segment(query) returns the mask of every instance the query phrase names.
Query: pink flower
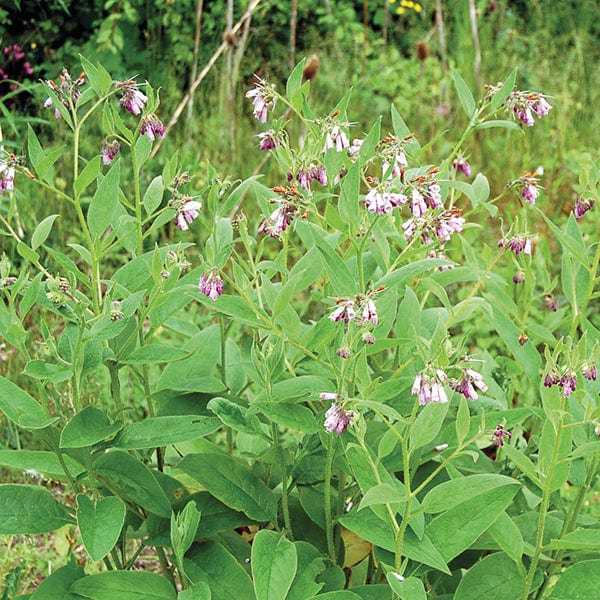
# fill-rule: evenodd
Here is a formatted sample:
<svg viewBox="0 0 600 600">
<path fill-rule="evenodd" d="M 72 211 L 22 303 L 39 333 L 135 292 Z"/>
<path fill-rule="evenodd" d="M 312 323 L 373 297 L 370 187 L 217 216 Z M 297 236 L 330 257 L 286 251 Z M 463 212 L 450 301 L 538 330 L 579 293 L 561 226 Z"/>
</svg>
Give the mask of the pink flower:
<svg viewBox="0 0 600 600">
<path fill-rule="evenodd" d="M 471 177 L 471 169 L 469 164 L 463 157 L 459 157 L 453 161 L 453 167 L 458 171 L 462 173 L 467 177 Z"/>
<path fill-rule="evenodd" d="M 15 171 L 14 167 L 10 166 L 4 162 L 0 162 L 0 195 L 2 195 L 3 191 L 12 192 L 14 191 L 14 183 Z"/>
<path fill-rule="evenodd" d="M 525 185 L 523 189 L 522 195 L 524 200 L 529 203 L 533 205 L 540 193 L 536 183 L 532 182 Z"/>
<path fill-rule="evenodd" d="M 375 304 L 372 299 L 368 299 L 365 304 L 362 315 L 362 319 L 365 323 L 370 321 L 373 325 L 377 325 L 378 319 L 377 310 Z"/>
<path fill-rule="evenodd" d="M 580 219 L 583 215 L 594 207 L 595 203 L 594 199 L 587 199 L 580 197 L 578 197 L 575 202 L 574 208 L 573 209 L 573 213 L 576 219 Z"/>
<path fill-rule="evenodd" d="M 412 388 L 411 393 L 418 396 L 419 404 L 424 405 L 432 402 L 447 403 L 448 399 L 442 383 L 448 379 L 444 372 L 438 369 L 434 376 L 421 372 L 417 373 Z"/>
<path fill-rule="evenodd" d="M 509 431 L 505 430 L 502 424 L 498 424 L 495 429 L 493 433 L 493 442 L 496 447 L 502 447 L 505 443 L 504 438 L 511 439 L 513 435 Z"/>
<path fill-rule="evenodd" d="M 145 134 L 150 141 L 154 141 L 156 137 L 160 138 L 164 138 L 165 133 L 165 129 L 163 123 L 153 114 L 148 114 L 143 116 L 140 132 L 143 136 Z"/>
<path fill-rule="evenodd" d="M 595 365 L 584 364 L 582 368 L 582 373 L 585 378 L 591 381 L 596 381 L 597 377 L 597 369 Z"/>
<path fill-rule="evenodd" d="M 193 220 L 197 218 L 199 214 L 199 210 L 202 206 L 201 202 L 189 200 L 183 204 L 183 205 L 175 218 L 175 225 L 182 231 L 187 231 Z"/>
<path fill-rule="evenodd" d="M 260 141 L 260 150 L 272 150 L 281 147 L 281 136 L 272 129 L 269 130 L 258 134 Z"/>
<path fill-rule="evenodd" d="M 325 415 L 324 427 L 329 432 L 334 432 L 339 435 L 348 428 L 354 415 L 353 411 L 345 411 L 343 404 L 336 400 L 331 405 Z"/>
<path fill-rule="evenodd" d="M 478 397 L 475 387 L 485 393 L 488 388 L 484 382 L 481 374 L 471 369 L 467 368 L 463 370 L 463 374 L 460 380 L 452 380 L 449 384 L 452 389 L 464 395 L 468 399 L 477 399 Z"/>
<path fill-rule="evenodd" d="M 414 217 L 419 218 L 423 217 L 427 211 L 427 205 L 423 196 L 419 190 L 415 188 L 413 188 L 411 196 L 411 210 Z"/>
<path fill-rule="evenodd" d="M 121 90 L 122 94 L 120 101 L 121 107 L 136 116 L 140 114 L 148 99 L 146 95 L 141 92 L 137 87 L 137 82 L 130 80 L 123 82 L 117 82 L 116 87 Z"/>
<path fill-rule="evenodd" d="M 339 303 L 333 312 L 329 315 L 329 319 L 334 322 L 339 322 L 337 321 L 343 320 L 345 324 L 348 324 L 350 320 L 354 319 L 356 315 L 354 308 L 354 304 L 355 304 L 353 300 L 347 300 Z"/>
<path fill-rule="evenodd" d="M 263 80 L 257 77 L 257 82 L 255 87 L 247 92 L 246 93 L 246 97 L 252 99 L 253 105 L 253 115 L 261 122 L 266 123 L 269 110 L 273 110 L 275 106 L 277 98 L 272 87 Z"/>
<path fill-rule="evenodd" d="M 343 149 L 350 148 L 350 144 L 346 135 L 342 129 L 338 125 L 334 125 L 333 127 L 327 134 L 325 145 L 323 151 L 325 152 L 330 149 L 334 148 L 340 153 Z"/>
<path fill-rule="evenodd" d="M 548 114 L 552 107 L 546 100 L 543 96 L 538 96 L 537 102 L 534 103 L 533 108 L 538 118 L 542 118 L 544 116 Z"/>
<path fill-rule="evenodd" d="M 376 188 L 372 188 L 367 194 L 364 199 L 367 210 L 372 213 L 380 215 L 391 212 L 394 208 L 403 204 L 408 201 L 408 198 L 402 194 L 386 192 L 382 193 Z"/>
<path fill-rule="evenodd" d="M 563 388 L 563 396 L 569 399 L 571 392 L 576 392 L 577 380 L 576 374 L 572 371 L 568 371 L 562 375 L 558 384 L 560 386 Z"/>
<path fill-rule="evenodd" d="M 216 267 L 212 267 L 209 272 L 202 275 L 199 282 L 199 291 L 215 301 L 223 292 L 223 281 L 217 272 Z"/>
<path fill-rule="evenodd" d="M 120 143 L 116 140 L 112 142 L 105 141 L 103 144 L 102 151 L 102 160 L 104 165 L 109 165 L 120 150 Z"/>
</svg>

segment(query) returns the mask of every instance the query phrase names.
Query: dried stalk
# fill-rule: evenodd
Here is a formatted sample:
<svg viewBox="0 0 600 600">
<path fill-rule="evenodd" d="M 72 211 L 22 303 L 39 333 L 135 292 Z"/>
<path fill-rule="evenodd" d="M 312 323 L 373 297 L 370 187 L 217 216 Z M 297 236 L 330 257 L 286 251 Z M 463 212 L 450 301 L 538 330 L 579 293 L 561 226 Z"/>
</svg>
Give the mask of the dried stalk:
<svg viewBox="0 0 600 600">
<path fill-rule="evenodd" d="M 210 71 L 218 59 L 230 43 L 226 40 L 224 40 L 191 85 L 189 90 L 182 99 L 165 128 L 165 136 L 170 131 L 177 122 L 189 100 L 196 89 Z M 238 22 L 233 27 L 230 32 L 233 36 L 239 31 L 246 21 L 255 11 L 262 0 L 252 0 L 250 6 Z M 153 148 L 150 156 L 155 157 L 165 138 L 160 138 Z"/>
<path fill-rule="evenodd" d="M 477 19 L 477 10 L 475 0 L 469 0 L 469 14 L 472 38 L 473 38 L 474 56 L 474 73 L 476 89 L 481 92 L 481 67 L 482 65 L 481 50 L 478 32 Z"/>
<path fill-rule="evenodd" d="M 290 28 L 290 72 L 295 67 L 296 63 L 296 44 L 297 22 L 297 18 L 298 0 L 291 0 Z"/>
<path fill-rule="evenodd" d="M 203 0 L 198 0 L 196 13 L 195 32 L 192 68 L 190 78 L 190 89 L 197 75 L 201 34 L 201 25 L 203 10 Z M 191 122 L 193 115 L 193 105 L 194 95 L 192 91 L 187 105 L 188 109 L 187 117 L 189 122 Z"/>
<path fill-rule="evenodd" d="M 447 81 L 448 79 L 448 62 L 446 40 L 445 27 L 443 19 L 441 0 L 436 0 L 435 17 L 436 25 L 438 33 L 438 38 L 440 49 L 442 72 L 442 80 L 440 86 L 440 96 L 441 104 L 449 107 L 449 97 Z"/>
</svg>

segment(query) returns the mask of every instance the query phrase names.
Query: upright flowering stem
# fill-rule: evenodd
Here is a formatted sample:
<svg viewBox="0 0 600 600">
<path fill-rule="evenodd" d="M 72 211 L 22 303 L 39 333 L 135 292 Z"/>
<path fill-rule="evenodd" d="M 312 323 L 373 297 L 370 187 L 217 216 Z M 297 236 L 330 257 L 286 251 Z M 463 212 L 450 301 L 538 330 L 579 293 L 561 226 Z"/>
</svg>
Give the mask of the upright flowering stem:
<svg viewBox="0 0 600 600">
<path fill-rule="evenodd" d="M 328 438 L 324 482 L 324 501 L 325 523 L 325 528 L 327 548 L 328 554 L 330 559 L 335 562 L 336 555 L 334 541 L 334 528 L 332 512 L 331 484 L 332 476 L 333 464 L 335 453 L 335 445 L 338 437 L 329 433 Z"/>
<path fill-rule="evenodd" d="M 143 255 L 143 230 L 142 207 L 142 201 L 140 185 L 140 176 L 134 144 L 132 145 L 130 155 L 131 155 L 134 184 L 134 192 L 135 210 L 137 234 L 137 252 L 138 256 Z"/>
<path fill-rule="evenodd" d="M 539 508 L 539 513 L 536 540 L 533 553 L 523 589 L 522 600 L 528 600 L 535 575 L 544 544 L 543 539 L 551 494 L 554 491 L 551 486 L 555 468 L 558 463 L 558 459 L 561 443 L 561 439 L 564 427 L 561 419 L 558 426 L 552 454 L 552 459 L 545 477 L 542 493 L 542 499 Z M 565 398 L 561 395 L 561 414 L 565 409 Z"/>
</svg>

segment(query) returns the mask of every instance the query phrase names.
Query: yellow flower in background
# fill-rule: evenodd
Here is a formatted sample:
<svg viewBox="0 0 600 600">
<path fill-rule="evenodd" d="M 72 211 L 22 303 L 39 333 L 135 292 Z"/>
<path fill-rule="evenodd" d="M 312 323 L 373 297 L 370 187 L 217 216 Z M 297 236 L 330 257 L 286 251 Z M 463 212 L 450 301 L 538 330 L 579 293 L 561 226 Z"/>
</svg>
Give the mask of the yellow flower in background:
<svg viewBox="0 0 600 600">
<path fill-rule="evenodd" d="M 403 14 L 407 11 L 404 9 L 411 9 L 418 13 L 422 13 L 422 5 L 417 2 L 413 0 L 400 0 L 400 6 L 396 7 L 395 13 L 399 15 Z M 390 4 L 395 4 L 397 0 L 388 0 Z"/>
<path fill-rule="evenodd" d="M 406 10 L 402 7 L 398 7 L 395 12 L 399 15 L 404 13 L 405 11 Z"/>
</svg>

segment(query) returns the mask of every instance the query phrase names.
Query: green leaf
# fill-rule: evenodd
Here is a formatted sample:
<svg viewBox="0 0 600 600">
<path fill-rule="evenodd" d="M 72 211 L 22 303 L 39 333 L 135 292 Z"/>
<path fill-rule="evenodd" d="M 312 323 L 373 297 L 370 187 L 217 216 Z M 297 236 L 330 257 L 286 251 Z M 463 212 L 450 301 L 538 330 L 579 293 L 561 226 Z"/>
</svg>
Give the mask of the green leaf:
<svg viewBox="0 0 600 600">
<path fill-rule="evenodd" d="M 120 161 L 116 160 L 112 167 L 100 182 L 90 204 L 87 215 L 87 220 L 90 232 L 94 238 L 100 237 L 109 226 L 114 224 L 113 222 L 116 215 L 119 204 Z"/>
<path fill-rule="evenodd" d="M 252 410 L 256 410 L 267 416 L 270 420 L 280 425 L 285 428 L 300 431 L 308 434 L 320 432 L 323 427 L 316 420 L 313 412 L 308 408 L 299 404 L 268 402 L 255 402 L 251 405 Z"/>
<path fill-rule="evenodd" d="M 185 553 L 191 547 L 197 531 L 201 516 L 194 501 L 189 501 L 179 513 L 172 513 L 171 517 L 170 530 L 171 544 L 179 566 L 183 566 L 183 558 Z"/>
<path fill-rule="evenodd" d="M 41 285 L 41 281 L 44 274 L 40 271 L 33 279 L 28 286 L 19 304 L 19 312 L 21 319 L 24 319 L 30 310 L 37 301 Z"/>
<path fill-rule="evenodd" d="M 196 480 L 213 495 L 229 507 L 242 512 L 252 519 L 259 521 L 277 521 L 277 499 L 271 490 L 241 461 L 225 454 L 209 453 L 189 454 L 179 463 L 178 467 Z"/>
<path fill-rule="evenodd" d="M 62 365 L 52 364 L 40 359 L 36 359 L 28 362 L 25 367 L 23 373 L 35 379 L 42 380 L 46 380 L 56 384 L 60 383 L 69 379 L 73 376 L 73 370 Z"/>
<path fill-rule="evenodd" d="M 38 171 L 38 167 L 43 159 L 45 158 L 45 153 L 32 127 L 28 123 L 27 149 L 28 157 L 35 171 L 40 178 L 43 178 L 43 174 Z"/>
<path fill-rule="evenodd" d="M 469 432 L 470 426 L 470 413 L 468 404 L 465 398 L 461 398 L 457 414 L 455 425 L 456 432 L 459 445 L 465 440 Z"/>
<path fill-rule="evenodd" d="M 112 446 L 124 449 L 138 449 L 153 448 L 192 440 L 208 435 L 221 427 L 221 423 L 218 418 L 198 415 L 175 415 L 171 416 L 162 416 L 147 418 L 142 421 L 126 426 L 115 440 Z"/>
<path fill-rule="evenodd" d="M 521 127 L 515 122 L 506 120 L 488 120 L 490 121 L 485 121 L 476 125 L 474 129 L 481 130 L 495 128 L 502 128 L 514 130 L 518 131 L 522 131 Z"/>
<path fill-rule="evenodd" d="M 358 154 L 359 159 L 363 162 L 371 158 L 375 153 L 376 148 L 380 140 L 381 125 L 382 117 L 379 116 L 372 127 L 368 134 L 364 139 L 360 147 Z"/>
<path fill-rule="evenodd" d="M 542 487 L 536 466 L 530 459 L 521 452 L 509 445 L 503 447 L 503 452 L 509 460 L 515 464 L 520 471 L 524 474 L 536 485 L 541 488 Z"/>
<path fill-rule="evenodd" d="M 559 575 L 558 579 L 548 600 L 588 600 L 597 597 L 600 586 L 600 559 L 579 562 L 569 567 Z"/>
<path fill-rule="evenodd" d="M 367 490 L 360 503 L 358 509 L 359 511 L 371 505 L 384 504 L 391 504 L 406 501 L 406 496 L 400 492 L 397 488 L 385 483 L 381 483 Z"/>
<path fill-rule="evenodd" d="M 256 597 L 262 600 L 284 600 L 286 597 L 296 573 L 298 557 L 295 546 L 280 533 L 263 529 L 259 531 L 255 537 L 252 545 L 251 564 L 254 586 Z"/>
<path fill-rule="evenodd" d="M 0 466 L 16 471 L 31 471 L 42 474 L 49 479 L 67 480 L 67 476 L 58 457 L 54 452 L 44 451 L 18 450 L 0 450 Z M 63 455 L 63 459 L 72 477 L 75 477 L 83 472 L 83 468 L 69 456 Z"/>
<path fill-rule="evenodd" d="M 504 552 L 513 560 L 519 562 L 522 557 L 524 545 L 523 538 L 520 530 L 514 521 L 508 516 L 506 512 L 503 512 L 488 530 L 493 539 Z"/>
<path fill-rule="evenodd" d="M 0 376 L 0 409 L 5 415 L 9 419 L 19 426 L 25 429 L 41 429 L 56 421 L 58 417 L 49 417 L 46 410 L 35 400 L 23 390 L 5 378 Z"/>
<path fill-rule="evenodd" d="M 171 506 L 165 493 L 148 467 L 126 452 L 121 450 L 114 450 L 97 457 L 93 464 L 92 471 L 100 480 L 108 482 L 112 492 L 135 504 L 139 505 L 153 513 L 163 517 L 170 518 L 171 512 Z"/>
<path fill-rule="evenodd" d="M 336 590 L 317 595 L 310 598 L 309 600 L 361 600 L 362 597 L 350 590 Z"/>
<path fill-rule="evenodd" d="M 418 415 L 411 428 L 409 437 L 410 441 L 410 446 L 413 450 L 430 444 L 437 436 L 442 426 L 448 410 L 448 403 L 440 403 L 432 402 L 425 405 Z"/>
<path fill-rule="evenodd" d="M 147 214 L 150 215 L 159 207 L 162 201 L 164 190 L 164 186 L 162 176 L 159 175 L 154 178 L 149 185 L 144 194 L 142 203 Z"/>
<path fill-rule="evenodd" d="M 119 421 L 112 423 L 107 415 L 95 407 L 90 406 L 85 408 L 74 416 L 67 424 L 61 432 L 60 443 L 60 448 L 80 448 L 90 446 L 113 436 L 123 427 L 123 423 Z"/>
<path fill-rule="evenodd" d="M 98 96 L 102 95 L 101 88 L 101 81 L 99 76 L 98 69 L 86 58 L 83 55 L 79 54 L 80 59 L 82 68 L 85 73 L 86 77 L 89 82 L 91 86 Z"/>
<path fill-rule="evenodd" d="M 187 575 L 193 584 L 204 583 L 210 586 L 211 594 L 211 600 L 242 600 L 254 598 L 253 585 L 247 573 L 231 553 L 215 541 L 207 541 L 200 544 L 195 545 L 184 560 L 184 568 Z"/>
<path fill-rule="evenodd" d="M 126 506 L 120 499 L 114 496 L 110 496 L 94 501 L 84 494 L 77 494 L 77 523 L 79 527 L 83 543 L 89 555 L 94 561 L 98 561 L 105 557 L 115 545 L 118 539 L 125 520 Z"/>
<path fill-rule="evenodd" d="M 509 557 L 502 553 L 495 553 L 485 557 L 470 568 L 463 576 L 454 594 L 454 598 L 462 600 L 486 600 L 490 598 L 497 600 L 513 600 L 521 597 L 524 583 L 515 564 Z"/>
<path fill-rule="evenodd" d="M 157 364 L 178 361 L 190 356 L 190 352 L 178 347 L 168 345 L 156 344 L 147 344 L 136 349 L 124 358 L 120 358 L 119 362 L 125 364 Z"/>
<path fill-rule="evenodd" d="M 558 539 L 551 540 L 544 548 L 544 550 L 580 550 L 596 552 L 600 549 L 600 531 L 596 529 L 578 529 L 568 533 Z"/>
<path fill-rule="evenodd" d="M 208 584 L 202 582 L 198 582 L 192 586 L 187 588 L 179 593 L 176 600 L 211 600 L 212 598 L 210 588 Z"/>
<path fill-rule="evenodd" d="M 429 523 L 425 529 L 426 534 L 437 548 L 447 562 L 465 550 L 485 531 L 489 528 L 510 503 L 520 487 L 519 483 L 506 477 L 510 481 L 505 485 L 497 486 L 482 493 L 471 497 L 446 511 Z M 449 483 L 460 482 L 467 482 L 464 488 L 458 492 L 464 497 L 470 493 L 467 487 L 470 477 L 466 477 Z M 453 498 L 447 498 L 447 502 L 453 504 Z M 443 484 L 435 488 L 436 492 Z"/>
<path fill-rule="evenodd" d="M 90 183 L 96 180 L 97 177 L 100 172 L 102 163 L 101 156 L 98 155 L 92 158 L 81 171 L 75 180 L 74 187 L 75 197 L 78 198 Z"/>
<path fill-rule="evenodd" d="M 483 494 L 487 494 L 503 486 L 520 486 L 519 482 L 509 477 L 497 474 L 476 474 L 447 481 L 439 484 L 426 494 L 422 502 L 422 508 L 424 512 L 433 514 L 443 512 L 455 507 L 461 503 Z"/>
<path fill-rule="evenodd" d="M 352 511 L 342 516 L 338 520 L 343 526 L 352 531 L 364 539 L 390 552 L 395 552 L 395 539 L 393 531 L 387 520 L 382 520 L 369 508 L 359 511 Z M 433 567 L 445 573 L 450 573 L 444 559 L 426 534 L 419 540 L 412 530 L 407 528 L 404 541 L 403 554 L 413 560 Z"/>
<path fill-rule="evenodd" d="M 249 414 L 248 409 L 228 399 L 220 397 L 215 397 L 208 402 L 207 407 L 209 410 L 216 414 L 222 423 L 231 428 L 237 431 L 251 435 L 262 435 L 259 421 L 253 414 Z"/>
<path fill-rule="evenodd" d="M 65 525 L 74 523 L 74 519 L 69 515 L 65 507 L 54 498 L 49 490 L 39 486 L 19 484 L 0 484 L 0 534 L 38 534 L 55 530 Z"/>
<path fill-rule="evenodd" d="M 388 582 L 393 591 L 403 600 L 425 600 L 427 598 L 423 584 L 420 580 L 415 577 L 409 577 L 402 580 L 399 580 L 394 573 L 388 572 L 386 576 Z"/>
<path fill-rule="evenodd" d="M 167 579 L 155 573 L 142 571 L 121 571 L 113 570 L 85 577 L 77 580 L 71 587 L 72 592 L 93 600 L 153 600 L 176 600 L 176 591 Z"/>
<path fill-rule="evenodd" d="M 19 255 L 26 259 L 28 261 L 33 264 L 37 263 L 40 257 L 38 253 L 23 242 L 19 241 L 16 248 Z"/>
<path fill-rule="evenodd" d="M 490 103 L 490 108 L 492 112 L 495 112 L 506 100 L 514 88 L 517 74 L 517 68 L 514 68 L 510 73 L 503 83 L 499 90 L 495 93 Z"/>
<path fill-rule="evenodd" d="M 29 600 L 81 600 L 81 597 L 70 592 L 71 585 L 79 579 L 85 576 L 84 570 L 73 562 L 59 568 L 42 581 L 31 596 Z"/>
<path fill-rule="evenodd" d="M 450 261 L 434 258 L 427 258 L 418 260 L 403 266 L 384 276 L 373 285 L 375 288 L 383 285 L 389 287 L 402 284 L 408 280 L 412 279 L 425 272 L 434 270 L 441 266 L 455 264 Z"/>
<path fill-rule="evenodd" d="M 454 71 L 453 76 L 455 87 L 459 97 L 460 102 L 465 113 L 468 118 L 471 119 L 475 113 L 476 103 L 474 98 L 470 90 L 465 82 L 458 72 Z"/>
<path fill-rule="evenodd" d="M 410 129 L 402 118 L 393 104 L 392 103 L 391 109 L 391 113 L 393 126 L 395 134 L 398 138 L 403 139 L 411 133 Z"/>
<path fill-rule="evenodd" d="M 306 59 L 302 59 L 294 68 L 288 78 L 286 85 L 286 97 L 291 101 L 296 93 L 302 85 L 303 71 Z"/>
<path fill-rule="evenodd" d="M 338 207 L 339 215 L 346 224 L 351 224 L 355 230 L 359 225 L 358 219 L 359 211 L 360 184 L 361 164 L 357 161 L 349 168 L 347 173 L 341 181 L 338 203 Z"/>
<path fill-rule="evenodd" d="M 325 557 L 319 550 L 309 543 L 302 541 L 298 541 L 294 543 L 297 553 L 297 564 L 296 575 L 285 600 L 304 600 L 318 593 L 323 587 L 325 583 L 316 581 L 317 577 L 326 569 Z"/>
<path fill-rule="evenodd" d="M 34 251 L 41 245 L 45 242 L 49 235 L 52 228 L 54 222 L 59 215 L 55 213 L 54 215 L 50 215 L 42 220 L 36 227 L 32 235 L 31 242 L 31 247 Z"/>
</svg>

